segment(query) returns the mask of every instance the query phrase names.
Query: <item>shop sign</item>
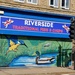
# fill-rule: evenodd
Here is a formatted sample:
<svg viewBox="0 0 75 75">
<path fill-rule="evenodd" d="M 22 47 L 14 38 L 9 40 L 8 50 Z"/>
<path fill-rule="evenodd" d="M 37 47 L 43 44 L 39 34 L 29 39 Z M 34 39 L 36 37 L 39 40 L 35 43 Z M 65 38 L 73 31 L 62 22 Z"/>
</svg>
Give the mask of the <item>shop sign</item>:
<svg viewBox="0 0 75 75">
<path fill-rule="evenodd" d="M 1 29 L 9 30 L 13 30 L 26 31 L 30 31 L 39 32 L 43 32 L 56 33 L 68 33 L 69 29 L 69 25 L 71 24 L 67 23 L 63 23 L 61 22 L 47 21 L 43 20 L 29 19 L 25 18 L 24 20 L 24 18 L 20 18 L 8 17 L 2 16 L 1 19 Z"/>
<path fill-rule="evenodd" d="M 36 36 L 34 35 L 39 36 L 44 36 L 53 37 L 57 37 L 61 38 L 59 37 L 63 38 L 61 37 L 70 38 L 68 37 L 69 35 L 69 29 L 70 23 L 60 22 L 52 21 L 42 20 L 38 20 L 38 18 L 36 19 L 23 18 L 9 17 L 5 16 L 1 16 L 0 19 L 0 24 L 1 22 L 0 29 L 0 30 L 4 30 L 1 32 L 0 33 L 1 34 L 5 34 L 6 32 L 6 31 L 10 31 L 11 33 L 11 35 L 14 31 L 17 36 L 18 34 L 21 35 L 27 35 L 25 34 L 30 35 L 32 34 L 32 36 Z M 3 31 L 5 30 L 5 32 Z"/>
</svg>

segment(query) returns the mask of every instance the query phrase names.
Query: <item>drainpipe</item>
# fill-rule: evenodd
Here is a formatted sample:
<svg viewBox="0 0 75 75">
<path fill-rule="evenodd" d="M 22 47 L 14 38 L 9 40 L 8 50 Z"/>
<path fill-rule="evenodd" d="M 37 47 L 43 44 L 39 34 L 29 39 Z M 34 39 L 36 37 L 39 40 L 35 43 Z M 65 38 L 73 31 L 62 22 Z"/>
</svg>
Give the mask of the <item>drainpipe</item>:
<svg viewBox="0 0 75 75">
<path fill-rule="evenodd" d="M 75 69 L 75 50 L 74 52 L 74 71 Z"/>
</svg>

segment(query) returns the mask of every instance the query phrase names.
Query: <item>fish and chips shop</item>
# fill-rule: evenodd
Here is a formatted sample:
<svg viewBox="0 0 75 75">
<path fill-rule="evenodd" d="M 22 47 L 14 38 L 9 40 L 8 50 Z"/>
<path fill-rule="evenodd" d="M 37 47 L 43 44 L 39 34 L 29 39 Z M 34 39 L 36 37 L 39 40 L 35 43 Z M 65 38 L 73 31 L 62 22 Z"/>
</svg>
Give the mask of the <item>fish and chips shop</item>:
<svg viewBox="0 0 75 75">
<path fill-rule="evenodd" d="M 0 7 L 1 10 L 5 12 L 2 14 L 0 14 L 0 67 L 46 67 L 59 66 L 63 66 L 65 67 L 71 65 L 71 48 L 72 50 L 71 44 L 72 44 L 70 39 L 69 38 L 69 33 L 70 19 L 72 16 L 67 15 L 63 15 L 59 14 L 49 13 L 37 11 L 27 10 L 8 7 L 8 8 L 1 6 L 3 7 Z"/>
</svg>

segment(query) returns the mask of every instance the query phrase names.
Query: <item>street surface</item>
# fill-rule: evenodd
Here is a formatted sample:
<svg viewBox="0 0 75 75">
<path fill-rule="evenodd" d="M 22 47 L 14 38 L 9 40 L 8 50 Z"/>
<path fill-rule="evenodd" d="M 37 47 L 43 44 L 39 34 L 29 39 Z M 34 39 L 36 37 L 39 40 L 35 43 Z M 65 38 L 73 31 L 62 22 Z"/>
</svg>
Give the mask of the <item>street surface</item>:
<svg viewBox="0 0 75 75">
<path fill-rule="evenodd" d="M 57 67 L 41 67 L 35 68 L 31 67 L 29 68 L 0 68 L 0 75 L 75 75 L 75 70 L 69 68 Z"/>
</svg>

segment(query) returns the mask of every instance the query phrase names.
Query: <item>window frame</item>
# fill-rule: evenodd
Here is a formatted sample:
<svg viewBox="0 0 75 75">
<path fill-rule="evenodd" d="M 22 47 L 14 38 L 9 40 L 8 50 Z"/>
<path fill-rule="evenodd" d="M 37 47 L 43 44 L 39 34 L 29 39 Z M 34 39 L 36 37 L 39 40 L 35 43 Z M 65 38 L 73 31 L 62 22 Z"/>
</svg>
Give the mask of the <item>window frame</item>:
<svg viewBox="0 0 75 75">
<path fill-rule="evenodd" d="M 25 1 L 26 0 L 22 1 L 18 0 L 14 0 L 12 1 L 24 3 Z"/>
<path fill-rule="evenodd" d="M 59 0 L 57 6 L 55 5 L 56 3 L 55 2 L 57 1 L 53 0 L 53 5 L 51 5 L 51 0 L 49 0 L 49 6 L 56 8 L 58 8 Z"/>
<path fill-rule="evenodd" d="M 37 3 L 33 3 L 33 0 L 30 1 L 32 2 L 30 2 L 27 0 L 25 1 L 28 3 L 37 5 L 38 4 L 38 0 L 35 2 Z"/>
<path fill-rule="evenodd" d="M 67 0 L 66 0 L 65 0 L 65 4 L 66 5 L 62 6 L 62 0 L 60 0 L 60 7 L 63 9 L 71 9 L 70 8 L 70 0 L 68 0 L 69 2 L 68 4 L 68 8 L 67 7 L 66 3 L 67 1 Z"/>
</svg>

